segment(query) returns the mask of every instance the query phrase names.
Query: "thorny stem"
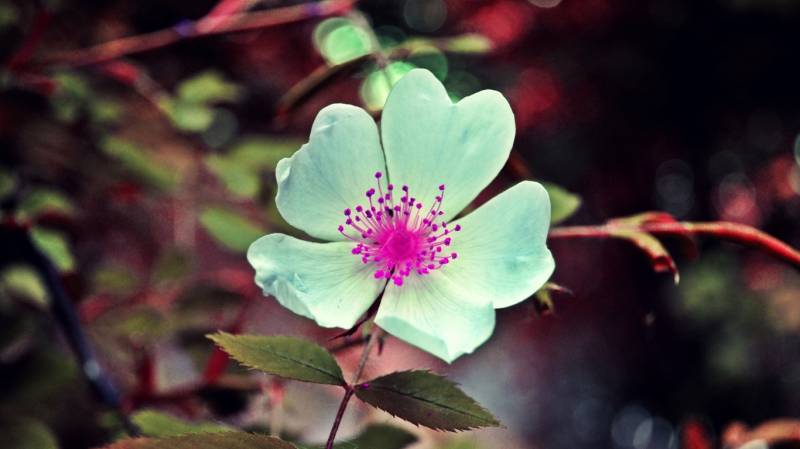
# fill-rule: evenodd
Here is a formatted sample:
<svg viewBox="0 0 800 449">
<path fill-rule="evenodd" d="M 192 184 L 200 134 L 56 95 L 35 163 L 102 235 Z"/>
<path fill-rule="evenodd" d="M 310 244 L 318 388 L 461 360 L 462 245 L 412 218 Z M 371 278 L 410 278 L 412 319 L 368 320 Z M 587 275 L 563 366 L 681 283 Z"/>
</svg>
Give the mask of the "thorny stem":
<svg viewBox="0 0 800 449">
<path fill-rule="evenodd" d="M 731 222 L 702 222 L 698 223 L 688 222 L 659 222 L 636 225 L 570 226 L 553 228 L 548 235 L 549 240 L 578 238 L 614 238 L 613 230 L 622 228 L 646 232 L 656 236 L 675 236 L 679 237 L 694 236 L 709 236 L 742 244 L 760 249 L 796 267 L 800 267 L 800 252 L 787 244 L 753 227 Z"/>
<path fill-rule="evenodd" d="M 373 348 L 381 336 L 383 331 L 373 324 L 373 329 L 365 346 L 356 369 L 354 373 L 352 383 L 345 386 L 345 393 L 340 404 L 332 427 L 326 444 L 325 449 L 332 449 L 334 444 L 335 437 L 349 402 L 355 392 L 355 387 L 359 381 L 366 365 L 367 360 Z"/>
</svg>

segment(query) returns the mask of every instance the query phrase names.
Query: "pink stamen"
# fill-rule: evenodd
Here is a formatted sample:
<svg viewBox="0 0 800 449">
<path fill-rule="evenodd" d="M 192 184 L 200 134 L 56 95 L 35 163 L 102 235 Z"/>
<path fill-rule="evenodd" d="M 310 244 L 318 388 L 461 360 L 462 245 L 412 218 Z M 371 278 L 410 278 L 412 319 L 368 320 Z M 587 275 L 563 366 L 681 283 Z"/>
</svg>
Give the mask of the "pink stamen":
<svg viewBox="0 0 800 449">
<path fill-rule="evenodd" d="M 369 206 L 357 205 L 353 210 L 349 208 L 344 210 L 345 224 L 338 227 L 340 233 L 357 245 L 350 251 L 365 264 L 373 263 L 376 269 L 373 275 L 375 279 L 390 280 L 397 286 L 402 286 L 405 279 L 413 273 L 425 275 L 450 263 L 459 257 L 455 251 L 447 255 L 443 254 L 443 248 L 452 245 L 452 233 L 462 230 L 460 224 L 449 229 L 446 222 L 436 223 L 437 217 L 445 214 L 441 209 L 446 185 L 439 185 L 439 195 L 435 197 L 435 201 L 423 216 L 423 205 L 410 195 L 409 186 L 402 185 L 402 194 L 397 204 L 392 194 L 396 186 L 387 183 L 385 191 L 382 184 L 383 173 L 375 172 L 377 189 L 371 188 L 365 192 Z M 373 196 L 377 197 L 377 203 L 373 203 Z"/>
</svg>

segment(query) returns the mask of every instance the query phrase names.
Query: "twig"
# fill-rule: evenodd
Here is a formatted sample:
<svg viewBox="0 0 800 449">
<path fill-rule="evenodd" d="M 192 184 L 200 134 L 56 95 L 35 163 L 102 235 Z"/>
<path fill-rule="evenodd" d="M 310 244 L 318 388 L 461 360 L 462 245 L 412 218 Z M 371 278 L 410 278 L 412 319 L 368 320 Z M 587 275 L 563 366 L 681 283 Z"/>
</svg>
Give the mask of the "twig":
<svg viewBox="0 0 800 449">
<path fill-rule="evenodd" d="M 359 381 L 366 365 L 367 360 L 373 348 L 379 339 L 383 331 L 373 324 L 374 327 L 371 333 L 368 341 L 362 353 L 358 364 L 353 376 L 352 382 L 345 387 L 345 393 L 340 404 L 326 444 L 325 449 L 332 449 L 334 444 L 335 438 L 342 420 L 345 411 L 350 400 L 355 392 L 355 386 Z"/>
<path fill-rule="evenodd" d="M 646 232 L 656 236 L 673 236 L 677 237 L 696 236 L 709 236 L 742 244 L 760 249 L 800 269 L 800 252 L 787 244 L 753 227 L 731 222 L 657 222 L 637 225 L 624 225 L 620 224 L 593 226 L 570 226 L 553 228 L 550 232 L 548 238 L 552 240 L 578 238 L 614 238 L 614 232 L 620 228 Z"/>
<path fill-rule="evenodd" d="M 103 403 L 118 412 L 127 433 L 133 436 L 140 434 L 137 428 L 122 410 L 119 392 L 98 361 L 93 348 L 84 331 L 72 302 L 61 284 L 58 272 L 49 258 L 40 251 L 33 242 L 27 229 L 17 223 L 9 222 L 0 226 L 3 236 L 3 248 L 17 254 L 19 260 L 29 263 L 38 273 L 42 279 L 49 296 L 51 308 L 55 320 L 61 329 L 77 360 L 80 369 L 94 391 Z"/>
<path fill-rule="evenodd" d="M 356 385 L 359 381 L 366 365 L 367 360 L 373 348 L 380 338 L 382 336 L 383 330 L 379 328 L 373 322 L 373 329 L 370 334 L 369 339 L 361 355 L 356 371 L 355 371 L 351 385 Z"/>
<path fill-rule="evenodd" d="M 325 0 L 318 2 L 314 2 L 262 11 L 233 14 L 222 17 L 216 16 L 208 16 L 196 21 L 185 21 L 173 27 L 149 33 L 117 39 L 88 48 L 66 51 L 46 56 L 40 62 L 44 66 L 61 65 L 74 67 L 104 63 L 125 56 L 161 48 L 181 41 L 200 37 L 261 29 L 321 17 L 326 17 L 345 13 L 351 10 L 356 0 Z"/>
<path fill-rule="evenodd" d="M 23 66 L 30 60 L 41 41 L 51 21 L 52 17 L 50 11 L 42 7 L 35 17 L 30 31 L 19 48 L 7 61 L 5 65 L 9 70 L 14 71 Z"/>
</svg>

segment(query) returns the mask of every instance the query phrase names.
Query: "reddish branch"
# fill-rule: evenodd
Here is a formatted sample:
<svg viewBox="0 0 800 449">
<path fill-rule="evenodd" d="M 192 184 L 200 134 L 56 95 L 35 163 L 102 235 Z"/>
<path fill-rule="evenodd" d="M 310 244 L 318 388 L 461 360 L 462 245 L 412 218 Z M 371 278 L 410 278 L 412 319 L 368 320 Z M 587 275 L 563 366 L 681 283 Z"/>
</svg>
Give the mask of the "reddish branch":
<svg viewBox="0 0 800 449">
<path fill-rule="evenodd" d="M 609 224 L 597 226 L 577 226 L 557 227 L 550 230 L 549 240 L 583 238 L 615 238 L 615 231 L 622 229 L 645 232 L 655 236 L 673 236 L 677 237 L 698 236 L 707 236 L 730 241 L 760 249 L 800 269 L 800 252 L 783 242 L 755 228 L 740 224 L 728 222 L 706 222 L 702 223 L 684 222 L 656 222 L 636 225 L 616 224 Z"/>
<path fill-rule="evenodd" d="M 364 370 L 368 358 L 374 346 L 380 340 L 383 333 L 382 329 L 375 326 L 370 334 L 359 361 L 351 383 L 344 386 L 345 393 L 339 407 L 325 447 L 325 449 L 333 449 L 336 435 L 349 402 L 354 394 Z"/>
<path fill-rule="evenodd" d="M 125 56 L 161 48 L 185 40 L 199 37 L 261 29 L 296 22 L 313 18 L 333 16 L 342 14 L 351 10 L 356 0 L 325 0 L 318 2 L 310 2 L 304 4 L 262 11 L 239 13 L 227 15 L 209 15 L 196 21 L 187 21 L 173 27 L 145 34 L 121 38 L 87 48 L 67 51 L 45 56 L 41 62 L 45 65 L 83 66 L 104 63 Z"/>
<path fill-rule="evenodd" d="M 14 71 L 23 66 L 30 60 L 45 34 L 51 21 L 52 16 L 48 10 L 42 9 L 37 14 L 35 18 L 31 29 L 19 48 L 8 60 L 5 65 L 9 70 Z"/>
</svg>

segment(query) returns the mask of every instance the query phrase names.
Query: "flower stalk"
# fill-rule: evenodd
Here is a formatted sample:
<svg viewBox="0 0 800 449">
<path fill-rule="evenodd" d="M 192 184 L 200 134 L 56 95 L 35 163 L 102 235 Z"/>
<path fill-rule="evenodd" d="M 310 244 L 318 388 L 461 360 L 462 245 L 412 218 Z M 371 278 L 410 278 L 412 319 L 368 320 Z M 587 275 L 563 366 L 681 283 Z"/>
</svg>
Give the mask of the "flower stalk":
<svg viewBox="0 0 800 449">
<path fill-rule="evenodd" d="M 325 449 L 332 449 L 334 444 L 335 438 L 349 402 L 355 392 L 355 389 L 363 373 L 368 358 L 373 348 L 382 335 L 383 331 L 374 324 L 366 344 L 360 358 L 351 383 L 345 386 L 345 393 L 340 404 L 326 444 Z"/>
</svg>

